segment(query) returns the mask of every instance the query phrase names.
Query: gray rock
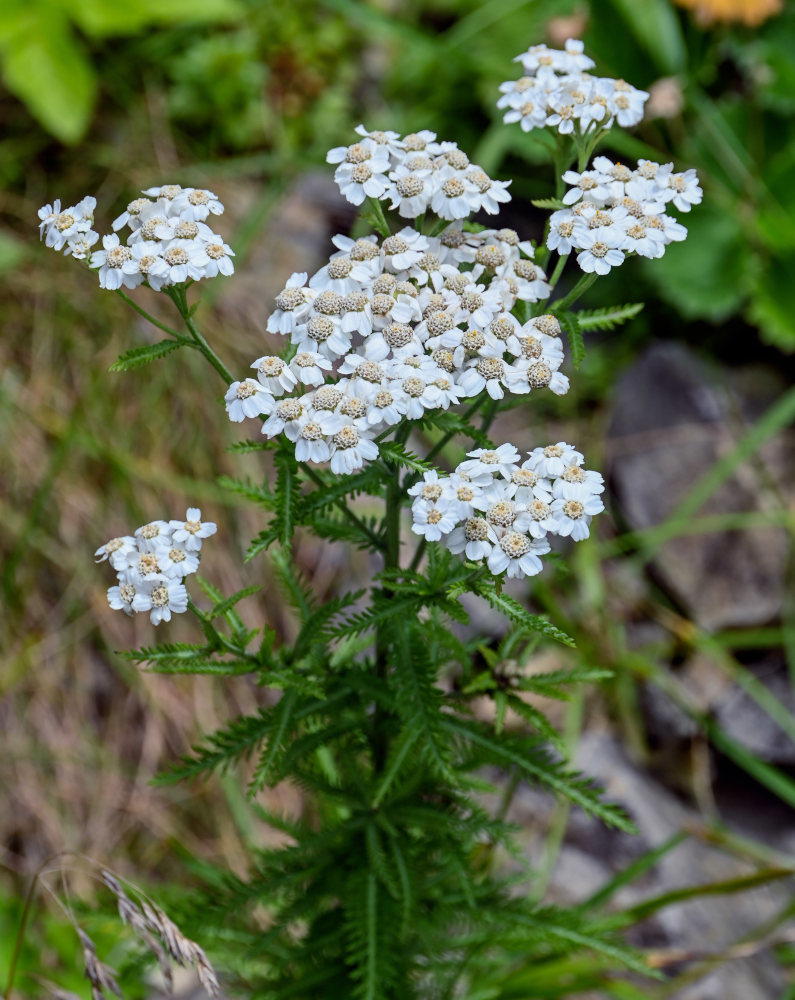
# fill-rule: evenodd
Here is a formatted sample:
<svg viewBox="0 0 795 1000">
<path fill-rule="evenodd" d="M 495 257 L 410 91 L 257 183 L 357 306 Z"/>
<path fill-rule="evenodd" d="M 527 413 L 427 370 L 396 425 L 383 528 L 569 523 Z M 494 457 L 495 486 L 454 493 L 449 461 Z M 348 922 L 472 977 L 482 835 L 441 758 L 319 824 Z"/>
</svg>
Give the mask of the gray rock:
<svg viewBox="0 0 795 1000">
<path fill-rule="evenodd" d="M 608 798 L 621 804 L 640 828 L 638 837 L 615 832 L 573 810 L 545 899 L 570 904 L 583 901 L 636 858 L 684 829 L 701 827 L 700 816 L 630 761 L 620 744 L 607 732 L 589 732 L 582 738 L 576 764 L 605 787 Z M 668 906 L 630 931 L 629 937 L 634 944 L 683 961 L 663 964 L 667 976 L 685 972 L 710 955 L 718 956 L 778 913 L 792 897 L 786 882 L 775 883 L 736 895 L 706 897 Z M 612 902 L 620 910 L 675 889 L 737 878 L 753 871 L 748 864 L 693 835 L 664 856 L 649 873 L 618 891 Z M 762 949 L 722 964 L 669 995 L 680 1000 L 768 1000 L 783 993 L 785 978 L 770 949 Z M 542 852 L 542 834 L 547 830 L 553 807 L 549 796 L 534 788 L 521 785 L 507 818 L 523 827 L 524 846 L 531 863 L 538 865 Z"/>
<path fill-rule="evenodd" d="M 746 374 L 733 394 L 725 376 L 710 373 L 694 354 L 679 344 L 654 344 L 618 383 L 608 437 L 608 473 L 621 516 L 632 530 L 641 530 L 662 523 L 719 458 L 731 451 L 747 426 L 742 415 L 757 416 L 762 395 L 770 406 L 769 376 L 755 382 Z M 781 610 L 787 547 L 785 531 L 771 526 L 743 530 L 686 535 L 667 542 L 655 554 L 652 565 L 658 579 L 699 625 L 710 630 L 733 626 L 751 626 L 774 620 Z M 696 516 L 763 510 L 782 503 L 779 497 L 770 497 L 770 460 L 777 466 L 772 478 L 779 490 L 794 488 L 788 458 L 793 443 L 782 435 L 785 444 L 778 444 L 760 456 L 740 467 L 708 500 Z"/>
</svg>

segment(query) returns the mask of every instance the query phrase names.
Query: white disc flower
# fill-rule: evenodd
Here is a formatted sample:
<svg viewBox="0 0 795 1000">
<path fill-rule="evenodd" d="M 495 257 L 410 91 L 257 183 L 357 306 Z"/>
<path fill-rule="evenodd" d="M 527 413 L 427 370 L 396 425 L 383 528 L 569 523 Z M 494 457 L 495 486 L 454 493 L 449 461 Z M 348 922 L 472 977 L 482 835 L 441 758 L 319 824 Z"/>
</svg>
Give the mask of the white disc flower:
<svg viewBox="0 0 795 1000">
<path fill-rule="evenodd" d="M 230 420 L 234 422 L 242 422 L 245 418 L 269 414 L 274 410 L 275 400 L 273 394 L 251 377 L 244 380 L 233 382 L 225 394 L 226 409 Z"/>
<path fill-rule="evenodd" d="M 508 578 L 522 578 L 540 573 L 543 567 L 540 556 L 550 551 L 550 544 L 545 539 L 532 539 L 515 531 L 506 531 L 488 556 L 488 569 L 495 575 L 505 572 Z"/>
<path fill-rule="evenodd" d="M 187 552 L 195 552 L 201 549 L 203 540 L 215 534 L 218 526 L 213 522 L 201 522 L 201 510 L 197 508 L 187 508 L 185 521 L 173 520 L 169 523 L 173 542 L 184 547 Z"/>
</svg>

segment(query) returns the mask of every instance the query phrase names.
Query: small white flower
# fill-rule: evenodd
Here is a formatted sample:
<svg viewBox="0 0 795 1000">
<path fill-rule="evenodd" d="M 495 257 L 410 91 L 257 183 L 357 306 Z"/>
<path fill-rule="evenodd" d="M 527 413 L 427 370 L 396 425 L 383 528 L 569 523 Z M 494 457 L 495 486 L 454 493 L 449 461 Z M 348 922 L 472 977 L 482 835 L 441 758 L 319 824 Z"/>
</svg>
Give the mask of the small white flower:
<svg viewBox="0 0 795 1000">
<path fill-rule="evenodd" d="M 258 382 L 251 378 L 245 380 L 233 382 L 225 395 L 226 409 L 230 420 L 234 422 L 240 422 L 249 417 L 271 414 L 274 408 L 275 402 L 273 395 Z"/>
<path fill-rule="evenodd" d="M 531 539 L 524 535 L 511 530 L 502 535 L 497 546 L 494 547 L 488 558 L 488 568 L 494 575 L 506 572 L 507 577 L 520 579 L 538 574 L 542 569 L 540 556 L 550 551 L 550 544 L 542 539 Z"/>
<path fill-rule="evenodd" d="M 390 185 L 384 196 L 392 201 L 389 207 L 393 210 L 397 209 L 400 217 L 412 219 L 421 215 L 426 211 L 434 191 L 434 186 L 430 176 L 430 171 L 412 171 L 402 165 L 389 174 Z"/>
<path fill-rule="evenodd" d="M 452 511 L 434 503 L 423 502 L 413 507 L 412 511 L 413 517 L 412 531 L 416 534 L 425 537 L 427 541 L 437 541 L 452 532 L 456 525 L 458 519 Z"/>
<path fill-rule="evenodd" d="M 551 505 L 551 498 L 544 499 L 533 494 L 526 501 L 526 510 L 523 515 L 523 529 L 534 538 L 544 538 L 548 532 L 555 533 L 557 526 L 557 520 Z M 531 470 L 516 470 L 527 473 Z M 543 479 L 538 482 L 545 482 Z"/>
<path fill-rule="evenodd" d="M 160 252 L 161 244 L 151 241 L 138 241 L 129 248 L 131 257 L 122 264 L 122 271 L 132 279 L 138 278 L 141 284 L 145 279 L 154 290 L 160 290 L 168 275 L 168 267 Z"/>
<path fill-rule="evenodd" d="M 185 521 L 172 520 L 169 524 L 174 542 L 183 546 L 188 551 L 199 551 L 202 546 L 202 540 L 215 534 L 218 526 L 213 522 L 201 522 L 201 510 L 197 508 L 187 508 Z"/>
<path fill-rule="evenodd" d="M 296 441 L 296 460 L 300 462 L 309 461 L 316 464 L 326 462 L 330 459 L 330 447 L 328 438 L 324 428 L 324 422 L 320 419 L 313 415 L 305 414 L 300 421 L 300 427 Z M 339 426 L 339 419 L 335 418 L 337 422 Z"/>
<path fill-rule="evenodd" d="M 528 392 L 528 388 L 523 388 L 521 381 L 515 378 L 515 370 L 513 366 L 499 358 L 482 357 L 471 362 L 471 366 L 462 374 L 458 381 L 459 386 L 465 396 L 476 396 L 485 388 L 491 398 L 496 400 L 504 398 L 504 389 L 508 388 L 512 392 Z"/>
<path fill-rule="evenodd" d="M 259 382 L 274 396 L 280 396 L 287 392 L 291 392 L 299 382 L 297 376 L 284 360 L 279 357 L 266 355 L 254 361 L 250 367 L 256 369 Z M 317 364 L 313 362 L 313 368 Z"/>
<path fill-rule="evenodd" d="M 388 131 L 378 130 L 368 131 L 363 124 L 359 124 L 354 130 L 358 135 L 362 136 L 364 140 L 374 144 L 378 150 L 386 155 L 399 156 L 403 151 L 403 144 L 398 133 L 393 131 Z"/>
<path fill-rule="evenodd" d="M 589 536 L 589 526 L 592 516 L 604 510 L 604 505 L 600 498 L 593 495 L 586 488 L 577 496 L 567 499 L 562 497 L 554 500 L 551 507 L 557 518 L 557 524 L 556 533 L 564 537 L 570 536 L 574 541 L 581 541 Z"/>
<path fill-rule="evenodd" d="M 410 268 L 420 260 L 429 246 L 429 239 L 410 227 L 404 227 L 400 232 L 386 238 L 381 245 L 381 256 L 386 266 L 396 272 L 401 272 Z"/>
<path fill-rule="evenodd" d="M 172 542 L 170 546 L 157 549 L 157 557 L 163 573 L 168 579 L 183 580 L 185 576 L 190 575 L 198 571 L 199 563 L 199 557 L 197 551 L 189 551 L 182 545 Z"/>
<path fill-rule="evenodd" d="M 567 466 L 576 465 L 581 465 L 584 460 L 583 455 L 575 450 L 572 446 L 561 440 L 555 444 L 544 447 L 538 447 L 529 453 L 529 459 L 523 466 L 531 469 L 546 478 L 552 479 L 562 476 Z"/>
<path fill-rule="evenodd" d="M 163 551 L 164 545 L 156 545 L 152 551 L 133 550 L 127 555 L 127 565 L 121 573 L 124 577 L 139 586 L 145 583 L 152 584 L 156 581 L 163 579 L 164 573 L 158 557 L 159 552 Z"/>
<path fill-rule="evenodd" d="M 90 260 L 90 267 L 99 269 L 99 275 L 100 287 L 110 290 L 117 290 L 124 284 L 133 289 L 142 280 L 134 275 L 126 275 L 122 269 L 124 264 L 132 259 L 132 253 L 129 247 L 121 245 L 117 234 L 103 236 L 103 249 L 92 253 Z"/>
<path fill-rule="evenodd" d="M 300 431 L 300 422 L 305 412 L 306 406 L 301 400 L 292 397 L 281 400 L 277 403 L 262 427 L 262 433 L 271 439 L 283 431 L 289 439 L 295 441 Z"/>
<path fill-rule="evenodd" d="M 463 175 L 452 175 L 441 181 L 439 186 L 432 196 L 430 207 L 440 218 L 447 220 L 465 219 L 480 207 L 480 193 L 475 185 Z"/>
<path fill-rule="evenodd" d="M 331 437 L 331 471 L 338 474 L 350 474 L 363 466 L 365 461 L 374 460 L 378 455 L 378 445 L 352 424 L 346 424 Z"/>
<path fill-rule="evenodd" d="M 168 543 L 171 539 L 169 524 L 163 520 L 155 520 L 138 528 L 134 533 L 138 547 L 143 552 L 155 552 L 158 547 Z"/>
<path fill-rule="evenodd" d="M 45 234 L 54 224 L 61 211 L 61 204 L 60 199 L 56 199 L 53 203 L 42 206 L 38 211 L 40 239 L 44 238 Z"/>
<path fill-rule="evenodd" d="M 174 202 L 184 190 L 179 184 L 168 184 L 157 187 L 151 187 L 141 192 L 149 197 L 162 200 L 169 203 Z"/>
<path fill-rule="evenodd" d="M 84 232 L 79 232 L 69 238 L 66 245 L 63 250 L 65 256 L 72 256 L 76 259 L 84 259 L 88 258 L 92 248 L 99 239 L 99 234 L 92 230 Z"/>
<path fill-rule="evenodd" d="M 505 204 L 512 199 L 508 189 L 512 181 L 500 181 L 491 179 L 480 167 L 474 165 L 465 172 L 465 179 L 475 186 L 479 196 L 474 202 L 473 211 L 483 210 L 488 214 L 494 215 L 499 213 L 501 204 Z"/>
<path fill-rule="evenodd" d="M 676 208 L 685 212 L 690 211 L 693 206 L 701 203 L 703 196 L 703 192 L 699 184 L 696 169 L 690 169 L 682 173 L 670 174 L 667 179 L 667 189 L 663 193 L 666 200 L 671 200 Z"/>
<path fill-rule="evenodd" d="M 540 474 L 529 467 L 529 463 L 525 462 L 521 467 L 514 468 L 505 487 L 505 496 L 521 504 L 530 505 L 535 499 L 550 503 L 552 499 L 551 485 L 548 479 L 543 478 Z"/>
<path fill-rule="evenodd" d="M 475 510 L 475 503 L 479 500 L 481 493 L 481 487 L 474 483 L 469 479 L 457 473 L 448 476 L 444 481 L 448 504 L 459 520 L 477 516 Z"/>
<path fill-rule="evenodd" d="M 603 182 L 600 173 L 595 170 L 588 170 L 578 173 L 568 169 L 562 176 L 563 181 L 572 186 L 562 199 L 565 205 L 571 205 L 581 199 L 603 204 L 609 193 L 608 189 Z"/>
<path fill-rule="evenodd" d="M 148 611 L 151 607 L 151 600 L 149 594 L 151 586 L 144 583 L 135 583 L 123 576 L 119 584 L 108 589 L 107 597 L 110 607 L 115 610 L 122 610 L 129 616 L 141 611 Z"/>
<path fill-rule="evenodd" d="M 144 197 L 135 199 L 128 204 L 126 210 L 122 213 L 113 221 L 112 226 L 113 232 L 117 231 L 128 224 L 132 230 L 140 226 L 140 216 L 143 211 L 153 204 L 149 199 Z"/>
<path fill-rule="evenodd" d="M 183 190 L 172 200 L 174 210 L 178 212 L 181 218 L 196 221 L 205 221 L 209 214 L 218 215 L 224 213 L 224 206 L 213 192 L 203 189 L 188 188 Z"/>
<path fill-rule="evenodd" d="M 127 565 L 127 555 L 137 549 L 137 540 L 131 536 L 120 536 L 111 539 L 95 551 L 95 562 L 102 562 L 108 560 L 114 569 L 118 570 Z"/>
<path fill-rule="evenodd" d="M 497 541 L 497 537 L 486 519 L 482 517 L 470 517 L 465 520 L 463 524 L 456 528 L 445 537 L 445 542 L 450 551 L 456 554 L 464 553 L 467 559 L 474 561 L 479 561 L 490 556 Z"/>
<path fill-rule="evenodd" d="M 285 287 L 275 300 L 276 310 L 270 316 L 267 323 L 267 332 L 285 335 L 291 334 L 308 314 L 311 308 L 313 297 L 306 286 L 307 278 L 307 272 L 297 272 L 292 274 Z"/>
<path fill-rule="evenodd" d="M 341 193 L 349 202 L 357 206 L 362 204 L 367 197 L 378 199 L 382 197 L 389 188 L 390 183 L 384 172 L 375 170 L 371 164 L 367 162 L 354 164 L 342 163 L 335 172 L 334 179 L 338 185 Z M 388 164 L 383 169 L 388 169 Z"/>
<path fill-rule="evenodd" d="M 173 239 L 163 251 L 162 255 L 167 267 L 166 284 L 180 284 L 190 279 L 199 280 L 204 276 L 204 269 L 208 262 L 206 250 L 202 243 L 195 240 Z"/>
<path fill-rule="evenodd" d="M 577 464 L 570 464 L 564 469 L 560 477 L 555 480 L 552 486 L 552 494 L 557 499 L 581 499 L 583 492 L 596 496 L 602 493 L 605 488 L 603 477 L 600 473 L 592 470 L 586 470 Z"/>
<path fill-rule="evenodd" d="M 548 115 L 546 97 L 533 92 L 512 94 L 505 103 L 510 104 L 509 109 L 503 116 L 503 122 L 509 124 L 518 122 L 521 128 L 525 132 L 544 126 Z M 518 98 L 515 104 L 511 97 Z"/>
<path fill-rule="evenodd" d="M 616 247 L 623 242 L 622 234 L 610 227 L 597 231 L 583 230 L 578 233 L 578 244 L 583 248 L 577 257 L 577 262 L 583 271 L 600 275 L 607 275 L 612 267 L 618 266 L 623 263 L 625 256 L 623 252 Z"/>
<path fill-rule="evenodd" d="M 351 350 L 351 336 L 343 331 L 339 316 L 313 312 L 304 324 L 296 327 L 292 335 L 292 342 L 296 345 L 299 352 L 319 353 L 332 360 L 343 356 Z M 337 293 L 324 292 L 320 295 L 332 295 Z"/>
<path fill-rule="evenodd" d="M 320 353 L 303 351 L 296 354 L 290 362 L 289 370 L 302 385 L 313 386 L 322 385 L 325 379 L 325 373 L 331 371 L 333 367 L 331 361 Z"/>
<path fill-rule="evenodd" d="M 171 240 L 174 236 L 174 229 L 179 220 L 178 217 L 169 216 L 171 204 L 164 200 L 158 200 L 143 207 L 137 217 L 137 223 L 128 238 L 128 243 L 133 243 L 139 240 Z"/>
<path fill-rule="evenodd" d="M 648 258 L 659 258 L 664 254 L 665 238 L 663 231 L 655 227 L 648 228 L 642 220 L 628 216 L 620 221 L 618 228 L 625 234 L 621 249 L 626 253 L 633 252 Z"/>
<path fill-rule="evenodd" d="M 467 453 L 469 460 L 462 463 L 457 467 L 456 472 L 460 474 L 465 473 L 474 479 L 485 474 L 490 476 L 501 475 L 508 478 L 520 459 L 520 455 L 516 448 L 510 443 L 503 443 L 496 449 L 487 449 L 481 448 Z"/>
<path fill-rule="evenodd" d="M 187 591 L 183 584 L 171 579 L 165 579 L 155 584 L 149 595 L 150 611 L 150 620 L 153 625 L 157 625 L 162 621 L 170 621 L 172 613 L 183 613 L 187 611 L 189 599 Z"/>
<path fill-rule="evenodd" d="M 231 257 L 236 256 L 231 248 L 218 236 L 212 233 L 212 237 L 204 242 L 204 250 L 207 260 L 203 267 L 204 277 L 209 278 L 219 275 L 230 276 L 234 273 L 234 267 Z"/>
</svg>

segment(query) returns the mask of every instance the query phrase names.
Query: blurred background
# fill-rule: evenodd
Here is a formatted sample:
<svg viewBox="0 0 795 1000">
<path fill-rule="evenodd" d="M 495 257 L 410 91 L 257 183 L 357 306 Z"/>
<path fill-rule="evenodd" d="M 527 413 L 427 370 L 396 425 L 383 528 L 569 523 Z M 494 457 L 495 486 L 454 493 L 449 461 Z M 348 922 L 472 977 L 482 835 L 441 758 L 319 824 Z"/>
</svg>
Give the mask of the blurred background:
<svg viewBox="0 0 795 1000">
<path fill-rule="evenodd" d="M 278 837 L 244 797 L 234 774 L 193 787 L 153 787 L 153 776 L 205 732 L 269 696 L 244 679 L 218 681 L 146 674 L 116 652 L 155 641 L 145 615 L 131 621 L 106 607 L 111 573 L 91 553 L 108 538 L 197 504 L 220 528 L 203 558 L 202 574 L 226 593 L 263 581 L 264 592 L 239 606 L 247 622 L 269 621 L 288 639 L 293 625 L 262 560 L 242 563 L 248 541 L 262 528 L 259 517 L 217 484 L 220 475 L 262 476 L 260 457 L 227 454 L 241 434 L 219 407 L 223 387 L 188 353 L 127 374 L 107 374 L 118 353 L 157 338 L 82 266 L 38 245 L 36 210 L 59 196 L 67 205 L 93 193 L 100 234 L 141 188 L 172 182 L 213 189 L 228 207 L 215 225 L 237 252 L 235 278 L 208 284 L 198 318 L 214 348 L 241 377 L 253 359 L 281 346 L 263 332 L 273 298 L 293 270 L 317 270 L 328 256 L 329 237 L 354 223 L 323 162 L 329 147 L 350 143 L 354 125 L 406 132 L 429 128 L 457 143 L 493 176 L 513 179 L 513 199 L 501 221 L 538 240 L 545 216 L 529 203 L 552 193 L 548 136 L 503 125 L 495 106 L 500 82 L 520 75 L 510 59 L 531 44 L 582 37 L 601 74 L 650 90 L 646 121 L 631 134 L 614 129 L 599 151 L 627 160 L 648 157 L 699 170 L 704 204 L 684 219 L 690 236 L 658 261 L 634 260 L 597 284 L 585 305 L 650 302 L 629 324 L 587 336 L 588 353 L 568 395 L 512 410 L 496 433 L 532 445 L 572 439 L 609 478 L 608 509 L 593 537 L 516 594 L 578 639 L 577 652 L 540 648 L 531 670 L 578 661 L 611 669 L 614 677 L 552 712 L 578 762 L 628 808 L 642 831 L 636 839 L 607 832 L 529 789 L 518 789 L 512 808 L 540 898 L 579 902 L 616 877 L 615 906 L 637 911 L 631 934 L 668 978 L 639 992 L 613 970 L 585 962 L 543 982 L 518 962 L 493 997 L 645 997 L 729 1000 L 795 997 L 795 907 L 789 875 L 795 868 L 795 603 L 793 599 L 795 260 L 795 9 L 770 0 L 449 0 L 6 0 L 0 13 L 0 478 L 0 602 L 0 990 L 10 958 L 28 877 L 53 853 L 69 849 L 99 860 L 173 905 L 215 866 L 243 873 L 247 849 Z M 37 909 L 21 958 L 17 995 L 40 996 L 51 982 L 85 996 L 75 935 L 57 904 Z M 321 595 L 333 594 L 341 576 L 371 571 L 357 554 L 304 539 L 297 548 L 300 565 Z M 129 964 L 109 905 L 76 863 L 69 885 L 113 965 Z M 267 807 L 294 814 L 303 808 L 297 790 L 282 786 L 267 795 Z M 194 638 L 191 621 L 160 628 L 157 641 Z M 155 293 L 139 290 L 140 303 L 160 316 Z M 147 989 L 130 971 L 124 989 L 133 997 Z M 501 628 L 480 608 L 485 633 Z"/>
</svg>

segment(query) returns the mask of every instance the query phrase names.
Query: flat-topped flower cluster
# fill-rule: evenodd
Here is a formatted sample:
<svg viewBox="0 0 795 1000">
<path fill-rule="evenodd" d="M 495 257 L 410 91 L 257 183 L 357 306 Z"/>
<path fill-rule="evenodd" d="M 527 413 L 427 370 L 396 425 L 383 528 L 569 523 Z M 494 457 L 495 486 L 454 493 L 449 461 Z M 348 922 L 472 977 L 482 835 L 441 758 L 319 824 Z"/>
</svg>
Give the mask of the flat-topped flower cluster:
<svg viewBox="0 0 795 1000">
<path fill-rule="evenodd" d="M 230 419 L 265 416 L 262 432 L 270 437 L 283 433 L 295 444 L 298 461 L 330 462 L 333 472 L 351 473 L 379 454 L 375 438 L 403 419 L 419 420 L 426 410 L 445 408 L 486 391 L 494 400 L 546 387 L 561 395 L 569 389 L 569 379 L 559 371 L 564 355 L 558 320 L 552 315 L 538 316 L 523 324 L 511 312 L 518 300 L 535 303 L 550 293 L 545 274 L 532 260 L 533 248 L 510 229 L 465 232 L 460 224 L 452 224 L 438 237 L 427 237 L 408 227 L 380 242 L 375 235 L 356 240 L 337 235 L 333 241 L 338 250 L 316 275 L 294 274 L 276 300 L 277 309 L 269 318 L 268 331 L 290 337 L 294 352 L 290 359 L 267 355 L 252 362 L 258 377 L 232 383 L 225 397 Z"/>
<path fill-rule="evenodd" d="M 662 165 L 649 160 L 639 160 L 635 170 L 601 155 L 593 160 L 592 167 L 581 172 L 569 170 L 562 175 L 569 188 L 562 200 L 567 207 L 551 215 L 547 246 L 562 256 L 578 249 L 577 261 L 582 270 L 602 275 L 619 265 L 631 254 L 652 258 L 660 258 L 669 243 L 685 240 L 688 230 L 665 211 L 670 204 L 680 211 L 687 212 L 701 202 L 703 193 L 695 170 L 675 173 L 672 163 Z"/>
<path fill-rule="evenodd" d="M 492 180 L 480 166 L 471 163 L 467 155 L 453 141 L 437 141 L 436 133 L 426 130 L 403 137 L 393 131 L 369 131 L 360 125 L 355 129 L 361 138 L 350 146 L 333 148 L 327 155 L 327 162 L 338 165 L 333 176 L 344 197 L 354 205 L 361 205 L 367 197 L 385 201 L 404 218 L 415 218 L 429 211 L 448 221 L 465 218 L 481 209 L 489 214 L 498 214 L 500 204 L 510 201 L 509 182 Z"/>
<path fill-rule="evenodd" d="M 600 496 L 604 489 L 602 475 L 583 468 L 584 456 L 562 440 L 553 446 L 535 448 L 524 462 L 515 446 L 507 442 L 494 449 L 476 449 L 448 477 L 431 470 L 407 492 L 412 496 L 413 531 L 429 541 L 442 541 L 454 553 L 476 562 L 486 561 L 490 572 L 516 578 L 535 575 L 542 570 L 541 556 L 551 551 L 548 536 L 559 535 L 578 541 L 588 538 L 591 518 L 605 508 Z"/>
<path fill-rule="evenodd" d="M 98 270 L 100 286 L 108 290 L 133 289 L 146 282 L 154 290 L 220 275 L 229 276 L 234 272 L 233 251 L 206 223 L 208 216 L 222 214 L 225 208 L 213 192 L 172 184 L 146 189 L 141 198 L 134 199 L 113 223 L 114 233 L 102 236 L 102 250 L 90 251 L 100 238 L 91 228 L 96 199 L 86 197 L 76 206 L 61 210 L 59 201 L 39 209 L 40 233 L 48 246 L 81 259 L 89 258 L 90 268 Z M 124 245 L 119 239 L 118 231 L 126 227 L 130 230 Z"/>
<path fill-rule="evenodd" d="M 201 511 L 196 508 L 188 508 L 185 520 L 156 520 L 138 528 L 132 536 L 114 537 L 95 551 L 96 562 L 108 561 L 117 572 L 118 584 L 108 589 L 107 595 L 110 607 L 130 615 L 140 612 L 149 612 L 152 624 L 156 625 L 163 621 L 170 621 L 172 613 L 183 613 L 187 610 L 189 599 L 183 580 L 198 569 L 202 540 L 216 533 L 216 523 L 201 521 Z"/>
<path fill-rule="evenodd" d="M 609 128 L 616 122 L 622 127 L 632 127 L 641 121 L 649 94 L 635 88 L 624 81 L 593 76 L 588 72 L 595 64 L 584 52 L 584 44 L 581 40 L 568 39 L 563 50 L 552 49 L 543 44 L 532 46 L 513 60 L 521 63 L 524 73 L 520 78 L 500 85 L 501 96 L 496 107 L 506 110 L 502 120 L 506 123 L 518 123 L 525 132 L 544 127 L 555 128 L 561 134 L 586 133 Z"/>
</svg>

